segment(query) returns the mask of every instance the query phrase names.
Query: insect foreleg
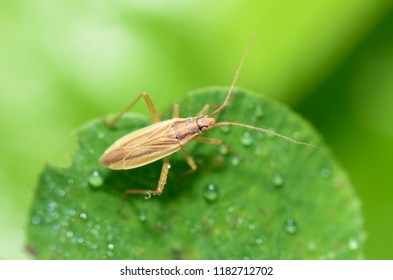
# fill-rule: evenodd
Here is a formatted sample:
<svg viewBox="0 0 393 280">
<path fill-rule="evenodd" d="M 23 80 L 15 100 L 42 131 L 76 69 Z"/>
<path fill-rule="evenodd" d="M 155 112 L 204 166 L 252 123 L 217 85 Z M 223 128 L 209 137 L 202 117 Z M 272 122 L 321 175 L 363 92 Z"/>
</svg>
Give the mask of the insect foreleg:
<svg viewBox="0 0 393 280">
<path fill-rule="evenodd" d="M 151 119 L 152 117 L 153 122 L 159 122 L 160 120 L 160 118 L 155 107 L 154 107 L 153 103 L 150 98 L 148 94 L 149 93 L 143 92 L 131 103 L 121 112 L 113 119 L 110 121 L 106 121 L 106 122 L 109 126 L 113 126 L 118 120 L 120 120 L 123 115 L 129 110 L 139 101 L 141 97 L 143 97 L 149 110 L 151 114 Z"/>
</svg>

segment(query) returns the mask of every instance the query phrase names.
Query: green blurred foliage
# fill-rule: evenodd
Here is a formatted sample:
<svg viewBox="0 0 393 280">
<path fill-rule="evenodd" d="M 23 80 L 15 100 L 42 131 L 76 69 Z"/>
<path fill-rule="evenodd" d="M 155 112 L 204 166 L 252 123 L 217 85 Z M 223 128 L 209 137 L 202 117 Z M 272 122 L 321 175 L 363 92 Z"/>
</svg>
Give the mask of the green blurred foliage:
<svg viewBox="0 0 393 280">
<path fill-rule="evenodd" d="M 40 0 L 32 2 L 3 0 L 0 5 L 0 112 L 2 136 L 0 140 L 1 153 L 0 162 L 0 258 L 24 258 L 25 228 L 32 197 L 38 174 L 45 161 L 66 166 L 69 160 L 66 156 L 76 149 L 70 132 L 92 118 L 122 109 L 141 91 L 148 91 L 159 109 L 164 109 L 193 89 L 213 85 L 228 85 L 246 43 L 253 33 L 257 34 L 237 85 L 270 95 L 293 106 L 312 122 L 324 136 L 339 160 L 348 171 L 363 202 L 366 230 L 369 234 L 365 249 L 367 259 L 393 259 L 393 225 L 391 215 L 393 211 L 393 181 L 388 174 L 393 163 L 392 88 L 393 50 L 393 6 L 391 1 L 383 0 L 311 1 L 186 1 L 56 1 Z M 146 112 L 142 105 L 135 111 Z"/>
</svg>

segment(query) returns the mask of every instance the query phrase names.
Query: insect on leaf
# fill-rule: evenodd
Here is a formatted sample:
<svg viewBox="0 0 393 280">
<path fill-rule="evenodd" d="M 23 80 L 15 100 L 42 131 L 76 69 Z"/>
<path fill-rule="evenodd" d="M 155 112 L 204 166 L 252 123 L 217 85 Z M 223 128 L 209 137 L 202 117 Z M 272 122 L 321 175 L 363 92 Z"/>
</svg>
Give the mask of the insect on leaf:
<svg viewBox="0 0 393 280">
<path fill-rule="evenodd" d="M 362 258 L 363 242 L 364 237 L 360 203 L 346 174 L 330 153 L 313 128 L 305 121 L 287 108 L 265 97 L 242 90 L 236 90 L 229 106 L 217 115 L 218 121 L 232 121 L 269 129 L 297 140 L 317 145 L 318 150 L 292 143 L 276 137 L 238 127 L 222 127 L 210 131 L 202 136 L 224 140 L 236 153 L 232 153 L 222 146 L 191 142 L 185 149 L 196 161 L 199 170 L 182 179 L 182 185 L 178 184 L 177 176 L 189 168 L 182 157 L 177 154 L 171 156 L 171 168 L 165 190 L 161 196 L 153 196 L 147 201 L 141 194 L 128 197 L 120 213 L 116 211 L 124 191 L 133 188 L 155 189 L 161 167 L 160 161 L 136 169 L 120 171 L 104 168 L 98 163 L 98 159 L 104 150 L 117 139 L 129 132 L 149 124 L 148 117 L 128 113 L 112 129 L 97 119 L 76 131 L 80 147 L 73 157 L 71 165 L 67 168 L 45 167 L 39 180 L 28 226 L 28 248 L 39 259 L 355 259 Z M 227 89 L 211 88 L 192 93 L 180 103 L 180 117 L 194 116 L 204 104 L 221 104 L 227 93 Z"/>
</svg>

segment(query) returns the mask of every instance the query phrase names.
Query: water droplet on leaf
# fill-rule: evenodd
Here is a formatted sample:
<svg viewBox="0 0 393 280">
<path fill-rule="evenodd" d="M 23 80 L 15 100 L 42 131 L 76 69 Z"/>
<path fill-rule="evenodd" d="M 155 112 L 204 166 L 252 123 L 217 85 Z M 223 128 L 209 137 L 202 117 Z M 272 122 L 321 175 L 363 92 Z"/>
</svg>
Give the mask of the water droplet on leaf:
<svg viewBox="0 0 393 280">
<path fill-rule="evenodd" d="M 310 252 L 312 252 L 316 250 L 316 245 L 314 241 L 310 241 L 309 243 L 308 241 L 307 247 Z"/>
<path fill-rule="evenodd" d="M 226 155 L 228 152 L 228 148 L 226 146 L 222 145 L 221 145 L 219 149 L 219 153 L 223 155 Z"/>
<path fill-rule="evenodd" d="M 91 175 L 89 176 L 88 181 L 91 186 L 96 187 L 96 188 L 101 186 L 103 183 L 103 179 L 99 172 L 97 171 L 93 171 Z"/>
<path fill-rule="evenodd" d="M 203 194 L 204 198 L 209 202 L 213 202 L 217 200 L 218 198 L 218 190 L 216 186 L 212 184 L 209 184 L 206 188 Z"/>
<path fill-rule="evenodd" d="M 37 216 L 33 216 L 32 218 L 32 222 L 35 226 L 36 225 L 40 224 L 41 220 L 41 218 Z"/>
<path fill-rule="evenodd" d="M 80 237 L 76 239 L 77 242 L 81 244 L 84 243 L 84 238 L 82 237 Z"/>
<path fill-rule="evenodd" d="M 262 105 L 257 105 L 254 112 L 254 116 L 257 118 L 259 118 L 263 117 L 265 113 Z"/>
<path fill-rule="evenodd" d="M 326 166 L 322 166 L 320 170 L 320 175 L 324 178 L 328 178 L 332 176 L 332 171 L 330 167 Z"/>
<path fill-rule="evenodd" d="M 147 212 L 143 210 L 142 209 L 139 213 L 138 217 L 139 221 L 144 222 L 147 220 Z"/>
<path fill-rule="evenodd" d="M 357 250 L 359 246 L 358 242 L 356 242 L 358 241 L 354 239 L 350 239 L 348 243 L 350 249 L 353 250 Z"/>
<path fill-rule="evenodd" d="M 283 186 L 285 182 L 284 176 L 280 173 L 278 172 L 274 174 L 273 178 L 273 182 L 274 186 L 278 188 Z"/>
<path fill-rule="evenodd" d="M 255 241 L 255 243 L 259 245 L 263 243 L 263 239 L 261 238 L 257 238 Z"/>
<path fill-rule="evenodd" d="M 152 194 L 148 192 L 146 192 L 144 196 L 144 200 L 145 199 L 147 200 L 151 198 Z"/>
<path fill-rule="evenodd" d="M 57 207 L 57 203 L 54 201 L 50 202 L 49 202 L 47 206 L 48 211 L 50 211 L 50 212 L 55 210 Z"/>
<path fill-rule="evenodd" d="M 292 133 L 292 138 L 295 140 L 299 140 L 301 136 L 301 133 L 298 131 L 296 131 Z"/>
<path fill-rule="evenodd" d="M 231 164 L 234 166 L 238 166 L 240 162 L 239 158 L 236 156 L 232 156 L 230 160 Z"/>
<path fill-rule="evenodd" d="M 220 126 L 220 131 L 224 134 L 229 134 L 231 129 L 229 126 L 222 126 L 221 128 Z"/>
<path fill-rule="evenodd" d="M 295 234 L 297 231 L 298 230 L 297 225 L 294 219 L 292 218 L 288 218 L 285 222 L 285 229 L 287 233 L 291 234 Z"/>
<path fill-rule="evenodd" d="M 100 131 L 100 132 L 97 133 L 97 137 L 100 139 L 104 139 L 105 137 L 105 133 Z"/>
<path fill-rule="evenodd" d="M 241 142 L 243 146 L 248 147 L 252 145 L 254 141 L 253 137 L 252 137 L 250 132 L 249 131 L 245 131 L 247 132 L 244 132 L 242 138 L 241 137 Z"/>
</svg>

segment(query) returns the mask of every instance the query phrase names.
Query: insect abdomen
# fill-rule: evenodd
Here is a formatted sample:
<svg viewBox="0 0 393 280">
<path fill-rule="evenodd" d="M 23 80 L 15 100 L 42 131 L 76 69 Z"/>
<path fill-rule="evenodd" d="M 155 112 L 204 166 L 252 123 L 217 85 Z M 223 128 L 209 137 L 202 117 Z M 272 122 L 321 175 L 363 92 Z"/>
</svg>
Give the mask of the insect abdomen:
<svg viewBox="0 0 393 280">
<path fill-rule="evenodd" d="M 157 123 L 130 133 L 122 137 L 106 150 L 100 159 L 101 164 L 112 169 L 131 169 L 139 167 L 163 158 L 177 151 L 189 141 L 199 135 L 200 131 L 194 118 L 185 119 L 177 118 Z"/>
</svg>

